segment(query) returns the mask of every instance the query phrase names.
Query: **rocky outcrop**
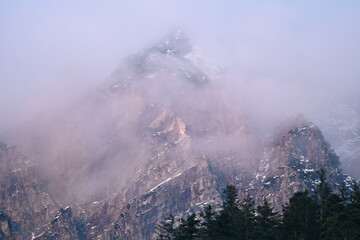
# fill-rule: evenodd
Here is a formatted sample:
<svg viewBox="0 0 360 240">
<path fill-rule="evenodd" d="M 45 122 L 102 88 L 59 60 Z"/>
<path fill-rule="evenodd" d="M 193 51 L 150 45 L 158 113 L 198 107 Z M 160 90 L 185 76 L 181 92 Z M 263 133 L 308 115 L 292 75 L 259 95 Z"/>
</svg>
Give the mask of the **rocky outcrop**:
<svg viewBox="0 0 360 240">
<path fill-rule="evenodd" d="M 302 118 L 290 121 L 283 131 L 278 134 L 279 138 L 274 140 L 272 147 L 266 152 L 258 170 L 251 171 L 229 157 L 218 159 L 212 159 L 192 153 L 192 166 L 168 154 L 176 148 L 176 144 L 171 145 L 168 141 L 179 141 L 174 136 L 186 136 L 179 133 L 185 133 L 183 127 L 177 128 L 172 128 L 178 119 L 170 114 L 167 122 L 162 121 L 167 114 L 160 114 L 156 120 L 157 124 L 151 123 L 151 127 L 158 126 L 161 121 L 163 128 L 161 132 L 167 133 L 164 129 L 172 129 L 171 134 L 166 138 L 161 138 L 161 145 L 172 146 L 160 157 L 154 158 L 128 183 L 128 187 L 108 200 L 96 203 L 91 211 L 95 213 L 89 222 L 93 229 L 89 235 L 94 238 L 109 239 L 149 239 L 154 232 L 157 221 L 170 214 L 177 215 L 201 210 L 203 206 L 209 204 L 220 208 L 222 199 L 222 191 L 226 184 L 235 184 L 239 190 L 239 198 L 245 197 L 248 193 L 258 202 L 262 201 L 265 196 L 278 211 L 294 192 L 307 190 L 313 193 L 319 183 L 319 175 L 318 170 L 323 167 L 326 171 L 329 183 L 335 191 L 339 190 L 341 184 L 345 181 L 352 182 L 339 170 L 339 159 L 324 138 L 320 130 L 310 122 Z M 187 138 L 182 144 L 191 144 L 191 139 Z M 155 139 L 156 145 L 159 146 L 159 139 Z M 185 151 L 181 146 L 179 142 L 180 151 Z M 102 218 L 98 216 L 107 216 Z"/>
<path fill-rule="evenodd" d="M 86 225 L 86 218 L 84 218 L 84 212 L 75 214 L 78 216 L 74 216 L 73 212 L 71 207 L 68 206 L 64 208 L 60 208 L 57 214 L 53 217 L 51 221 L 44 225 L 39 234 L 33 236 L 32 240 L 55 240 L 59 239 L 64 240 L 71 240 L 75 239 L 82 240 L 87 240 Z"/>
<path fill-rule="evenodd" d="M 153 107 L 151 112 L 147 113 L 147 127 L 144 131 L 149 141 L 149 145 L 153 153 L 145 165 L 139 166 L 134 176 L 129 180 L 124 189 L 103 202 L 96 202 L 90 205 L 91 216 L 89 220 L 92 230 L 88 235 L 95 238 L 99 236 L 103 239 L 112 239 L 117 236 L 121 239 L 145 239 L 150 237 L 153 233 L 158 220 L 171 213 L 176 214 L 188 211 L 199 210 L 202 205 L 213 203 L 219 205 L 221 189 L 225 186 L 225 178 L 214 168 L 206 157 L 196 152 L 193 146 L 191 137 L 187 135 L 185 124 L 181 118 L 163 108 Z"/>
<path fill-rule="evenodd" d="M 297 116 L 295 119 L 291 120 L 288 129 L 281 129 L 271 147 L 265 153 L 256 176 L 256 180 L 252 182 L 251 187 L 256 190 L 255 194 L 257 202 L 261 201 L 265 198 L 279 211 L 282 207 L 295 192 L 307 190 L 312 195 L 320 182 L 319 175 L 319 170 L 323 167 L 327 176 L 327 180 L 333 190 L 338 191 L 346 178 L 339 167 L 340 163 L 338 157 L 323 136 L 319 128 L 307 120 L 302 116 Z"/>
<path fill-rule="evenodd" d="M 15 239 L 20 239 L 20 238 L 22 234 L 23 233 L 19 224 L 15 221 L 8 215 L 2 210 L 0 210 L 0 239 L 6 239 L 10 238 Z"/>
<path fill-rule="evenodd" d="M 167 179 L 145 192 L 131 199 L 124 206 L 117 206 L 118 199 L 115 197 L 104 203 L 101 210 L 101 215 L 106 216 L 113 216 L 105 229 L 99 226 L 102 232 L 94 232 L 93 235 L 100 234 L 102 239 L 113 239 L 110 237 L 117 237 L 120 239 L 147 239 L 153 235 L 158 220 L 170 214 L 178 215 L 181 213 L 196 211 L 200 210 L 205 205 L 210 204 L 220 206 L 220 193 L 224 183 L 214 172 L 210 164 L 206 159 L 202 159 L 200 162 L 186 170 Z M 96 224 L 95 220 L 92 224 Z"/>
<path fill-rule="evenodd" d="M 5 239 L 30 239 L 33 232 L 34 233 L 52 218 L 58 209 L 57 205 L 47 192 L 46 187 L 40 179 L 32 162 L 14 146 L 9 146 L 0 142 L 0 235 Z"/>
</svg>

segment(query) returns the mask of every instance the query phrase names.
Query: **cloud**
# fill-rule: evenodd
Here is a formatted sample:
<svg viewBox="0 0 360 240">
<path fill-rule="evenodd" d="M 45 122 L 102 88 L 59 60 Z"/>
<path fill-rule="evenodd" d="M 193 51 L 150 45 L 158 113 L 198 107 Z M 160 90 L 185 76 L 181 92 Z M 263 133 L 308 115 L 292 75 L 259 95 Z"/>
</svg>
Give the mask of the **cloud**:
<svg viewBox="0 0 360 240">
<path fill-rule="evenodd" d="M 134 150 L 139 141 L 135 135 L 135 126 L 128 124 L 139 117 L 149 103 L 166 105 L 176 114 L 180 115 L 188 125 L 189 134 L 203 136 L 193 139 L 201 149 L 208 152 L 217 145 L 217 150 L 232 151 L 238 147 L 232 144 L 235 137 L 246 148 L 250 149 L 256 139 L 248 134 L 245 138 L 239 133 L 219 135 L 214 139 L 206 135 L 206 124 L 215 124 L 223 132 L 227 123 L 240 129 L 246 128 L 238 122 L 252 122 L 258 133 L 269 131 L 282 120 L 300 111 L 320 125 L 324 124 L 323 113 L 333 106 L 359 102 L 360 80 L 360 46 L 357 41 L 360 37 L 360 4 L 354 0 L 339 4 L 335 1 L 317 2 L 286 2 L 276 1 L 266 2 L 234 1 L 156 1 L 88 1 L 84 3 L 73 1 L 24 3 L 13 1 L 0 3 L 0 88 L 3 92 L 0 96 L 0 137 L 20 129 L 23 145 L 38 137 L 37 153 L 50 138 L 53 145 L 42 154 L 55 158 L 48 163 L 73 154 L 82 160 L 76 163 L 85 173 L 89 168 L 83 161 L 95 152 L 100 152 L 91 164 L 96 167 L 96 160 L 108 158 L 112 153 L 112 159 L 129 158 L 140 158 L 147 154 L 148 148 L 138 155 Z M 168 64 L 170 69 L 160 74 L 153 80 L 150 75 L 141 75 L 147 82 L 138 82 L 132 95 L 111 99 L 90 97 L 98 94 L 95 89 L 107 88 L 120 78 L 139 77 L 133 69 L 127 69 L 126 62 L 130 55 L 145 51 L 168 32 L 179 27 L 184 29 L 193 46 L 193 59 L 196 67 L 192 67 L 192 77 L 202 71 L 217 69 L 218 76 L 210 81 L 209 86 L 198 89 L 183 80 L 184 76 L 170 76 L 179 65 L 188 68 L 187 61 L 164 58 L 161 66 Z M 94 151 L 94 146 L 103 146 L 111 137 L 105 136 L 111 129 L 106 126 L 116 126 L 121 133 L 118 141 L 124 151 L 107 153 L 106 148 Z M 62 128 L 82 123 L 87 122 L 78 132 Z M 209 120 L 207 112 L 229 117 Z M 38 131 L 27 136 L 29 123 L 32 129 Z M 211 144 L 202 144 L 204 136 L 211 140 Z M 114 160 L 107 163 L 110 168 L 117 164 Z M 103 101 L 100 110 L 94 110 L 99 102 Z M 65 122 L 61 122 L 67 114 L 71 115 Z M 135 97 L 140 92 L 145 99 Z M 171 77 L 181 81 L 168 81 Z"/>
</svg>

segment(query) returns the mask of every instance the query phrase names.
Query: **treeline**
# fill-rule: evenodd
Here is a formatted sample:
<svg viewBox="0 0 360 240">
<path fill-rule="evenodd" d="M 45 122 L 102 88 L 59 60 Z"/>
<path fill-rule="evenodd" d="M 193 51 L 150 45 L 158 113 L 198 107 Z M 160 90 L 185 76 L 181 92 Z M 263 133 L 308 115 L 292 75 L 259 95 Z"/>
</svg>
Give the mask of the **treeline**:
<svg viewBox="0 0 360 240">
<path fill-rule="evenodd" d="M 173 216 L 169 216 L 157 226 L 157 240 L 234 240 L 232 239 L 257 240 L 313 240 L 324 239 L 334 240 L 338 239 L 355 240 L 360 240 L 360 191 L 357 184 L 354 185 L 353 191 L 349 192 L 343 187 L 342 191 L 338 194 L 333 193 L 326 181 L 324 171 L 320 171 L 320 183 L 315 192 L 311 197 L 308 192 L 297 192 L 290 198 L 288 203 L 282 208 L 282 214 L 275 211 L 265 199 L 260 205 L 255 206 L 253 200 L 249 196 L 240 201 L 237 198 L 237 192 L 235 187 L 230 185 L 224 190 L 225 198 L 221 211 L 215 212 L 211 206 L 207 206 L 201 213 L 197 215 L 193 213 L 186 218 L 177 220 Z"/>
</svg>

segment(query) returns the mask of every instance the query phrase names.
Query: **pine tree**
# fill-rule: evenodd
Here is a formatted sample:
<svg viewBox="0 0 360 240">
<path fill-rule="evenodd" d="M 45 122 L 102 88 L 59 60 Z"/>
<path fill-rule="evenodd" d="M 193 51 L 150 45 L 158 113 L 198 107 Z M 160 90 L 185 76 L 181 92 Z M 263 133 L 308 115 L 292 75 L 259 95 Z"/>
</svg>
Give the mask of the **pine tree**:
<svg viewBox="0 0 360 240">
<path fill-rule="evenodd" d="M 273 209 L 270 205 L 266 199 L 265 198 L 262 204 L 257 206 L 256 210 L 255 223 L 255 238 L 258 240 L 273 240 L 278 239 L 279 235 L 279 229 L 280 218 L 278 213 L 273 211 Z"/>
<path fill-rule="evenodd" d="M 360 190 L 355 182 L 354 188 L 350 195 L 349 203 L 340 211 L 327 218 L 324 225 L 324 230 L 322 234 L 322 239 L 338 239 L 355 240 L 360 239 Z"/>
<path fill-rule="evenodd" d="M 321 229 L 319 225 L 319 208 L 316 202 L 309 196 L 307 191 L 304 192 L 297 192 L 289 199 L 289 203 L 283 207 L 283 217 L 281 229 L 283 239 L 294 240 L 318 240 Z"/>
<path fill-rule="evenodd" d="M 220 212 L 216 217 L 211 227 L 208 228 L 209 238 L 206 239 L 217 240 L 229 240 L 242 239 L 246 240 L 253 239 L 255 226 L 254 221 L 255 214 L 254 209 L 254 202 L 249 195 L 240 202 L 238 201 L 236 188 L 234 186 L 228 185 L 224 191 L 225 195 L 225 199 L 223 204 L 223 208 Z"/>
<path fill-rule="evenodd" d="M 254 202 L 251 197 L 248 194 L 247 197 L 240 202 L 240 217 L 236 219 L 238 220 L 236 222 L 239 227 L 240 235 L 243 239 L 247 240 L 249 239 L 253 239 L 254 234 L 255 230 L 255 215 Z"/>
<path fill-rule="evenodd" d="M 355 182 L 353 188 L 353 190 L 350 195 L 350 203 L 353 204 L 357 205 L 360 204 L 360 189 L 359 185 Z"/>
<path fill-rule="evenodd" d="M 175 223 L 174 218 L 171 214 L 169 217 L 162 221 L 156 226 L 156 230 L 157 240 L 174 240 L 175 238 L 176 230 L 174 226 Z"/>
<path fill-rule="evenodd" d="M 319 205 L 320 221 L 322 224 L 325 220 L 325 219 L 331 215 L 332 201 L 329 199 L 334 198 L 331 200 L 335 200 L 330 187 L 326 180 L 326 172 L 324 168 L 322 167 L 319 171 L 319 177 L 320 183 L 317 188 L 315 192 L 315 199 L 318 203 Z"/>
<path fill-rule="evenodd" d="M 350 199 L 350 195 L 349 190 L 346 186 L 345 182 L 344 181 L 341 185 L 340 192 L 340 197 L 342 205 L 344 205 L 344 206 L 349 203 Z"/>
<path fill-rule="evenodd" d="M 230 209 L 237 208 L 237 191 L 235 187 L 236 186 L 231 185 L 227 185 L 224 191 L 225 197 L 225 199 L 223 205 L 224 209 Z"/>
<path fill-rule="evenodd" d="M 195 213 L 193 213 L 186 219 L 181 219 L 180 224 L 175 234 L 175 240 L 200 240 L 199 229 L 200 225 L 200 221 L 197 218 Z"/>
<path fill-rule="evenodd" d="M 322 239 L 326 240 L 341 239 L 351 240 L 360 239 L 360 189 L 356 183 L 354 189 L 346 198 L 333 193 L 327 184 L 322 172 L 320 178 L 322 182 L 316 192 L 314 198 L 310 197 L 307 191 L 295 193 L 289 200 L 289 203 L 284 206 L 282 219 L 280 219 L 279 214 L 274 212 L 266 198 L 262 204 L 254 208 L 254 202 L 249 195 L 241 201 L 238 202 L 236 188 L 228 185 L 224 191 L 225 197 L 222 210 L 216 215 L 211 206 L 207 206 L 200 215 L 199 220 L 194 213 L 179 222 L 175 223 L 173 215 L 167 218 L 157 226 L 157 240 L 248 240 L 252 239 L 261 240 L 273 240 L 277 239 L 296 240 L 313 240 Z"/>
<path fill-rule="evenodd" d="M 220 212 L 216 217 L 213 225 L 211 229 L 211 234 L 209 239 L 214 240 L 219 240 L 217 239 L 226 240 L 240 239 L 239 224 L 239 220 L 241 217 L 241 213 L 238 206 L 237 193 L 235 186 L 229 185 L 224 190 L 225 197 L 223 205 L 223 208 Z"/>
<path fill-rule="evenodd" d="M 320 176 L 320 183 L 317 188 L 315 192 L 315 199 L 319 206 L 319 220 L 321 228 L 321 236 L 324 237 L 325 233 L 329 231 L 329 227 L 334 220 L 338 217 L 341 212 L 344 213 L 344 206 L 346 202 L 346 192 L 342 192 L 346 189 L 341 190 L 340 193 L 342 193 L 343 198 L 338 195 L 333 193 L 326 179 L 326 172 L 324 168 L 321 168 L 319 172 Z"/>
<path fill-rule="evenodd" d="M 207 205 L 201 213 L 200 215 L 203 219 L 203 220 L 200 225 L 201 225 L 200 230 L 200 238 L 206 240 L 206 239 L 210 239 L 215 235 L 215 214 L 213 210 L 211 205 Z"/>
</svg>

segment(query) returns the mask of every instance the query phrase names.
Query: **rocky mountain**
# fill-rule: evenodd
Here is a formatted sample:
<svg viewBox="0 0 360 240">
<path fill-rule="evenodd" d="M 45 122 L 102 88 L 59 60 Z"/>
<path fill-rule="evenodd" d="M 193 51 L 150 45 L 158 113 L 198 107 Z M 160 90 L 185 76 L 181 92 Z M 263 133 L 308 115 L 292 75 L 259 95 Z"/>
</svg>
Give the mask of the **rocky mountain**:
<svg viewBox="0 0 360 240">
<path fill-rule="evenodd" d="M 257 172 L 256 179 L 251 185 L 253 189 L 257 189 L 256 198 L 259 202 L 264 196 L 279 212 L 281 208 L 295 192 L 308 190 L 313 195 L 319 182 L 319 169 L 324 169 L 327 174 L 327 179 L 335 191 L 340 189 L 340 185 L 346 181 L 346 177 L 340 168 L 340 163 L 339 158 L 323 136 L 319 128 L 307 120 L 302 115 L 298 115 L 295 119 L 291 121 L 292 126 L 283 130 L 281 134 L 274 139 L 272 145 L 265 153 L 263 158 L 260 163 L 260 167 Z"/>
<path fill-rule="evenodd" d="M 0 239 L 30 239 L 33 234 L 41 227 L 50 221 L 58 210 L 59 206 L 50 196 L 45 183 L 39 177 L 37 170 L 32 162 L 14 146 L 10 146 L 0 143 Z"/>
<path fill-rule="evenodd" d="M 283 123 L 270 141 L 257 131 L 251 119 L 246 118 L 235 98 L 229 94 L 222 94 L 216 89 L 220 73 L 214 69 L 207 70 L 196 61 L 191 45 L 183 32 L 177 31 L 158 43 L 129 58 L 106 84 L 54 118 L 31 127 L 13 139 L 34 156 L 32 163 L 14 147 L 1 146 L 0 171 L 1 200 L 0 215 L 1 239 L 152 239 L 157 221 L 170 214 L 177 216 L 189 212 L 196 212 L 209 204 L 219 209 L 223 198 L 223 190 L 227 183 L 237 186 L 241 198 L 249 194 L 258 202 L 265 197 L 278 210 L 294 192 L 306 189 L 313 193 L 319 181 L 318 169 L 326 169 L 328 180 L 335 191 L 343 184 L 352 185 L 352 179 L 341 172 L 339 159 L 323 136 L 319 128 L 301 116 Z"/>
<path fill-rule="evenodd" d="M 22 224 L 27 223 L 30 219 L 16 218 L 18 220 L 8 220 L 8 228 L 2 227 L 3 233 L 8 229 L 19 229 L 9 230 L 8 234 L 16 236 L 31 231 L 37 232 L 33 239 L 149 239 L 153 234 L 158 220 L 170 214 L 178 215 L 185 212 L 196 212 L 202 209 L 205 205 L 209 204 L 220 208 L 222 199 L 222 191 L 227 183 L 236 184 L 242 196 L 249 194 L 259 201 L 265 197 L 277 208 L 281 207 L 293 193 L 307 189 L 312 193 L 319 182 L 319 175 L 317 171 L 321 166 L 326 169 L 328 180 L 332 185 L 333 189 L 338 190 L 343 182 L 351 186 L 352 179 L 344 175 L 339 168 L 339 159 L 323 137 L 321 131 L 311 123 L 304 119 L 296 119 L 288 129 L 284 131 L 280 138 L 274 140 L 269 148 L 265 152 L 258 170 L 254 171 L 245 168 L 228 158 L 224 158 L 222 164 L 216 159 L 212 159 L 204 155 L 193 153 L 191 160 L 187 162 L 169 155 L 174 149 L 179 147 L 179 151 L 187 152 L 191 139 L 181 134 L 181 127 L 173 128 L 167 139 L 161 139 L 163 145 L 171 145 L 166 152 L 146 164 L 128 183 L 125 188 L 103 200 L 87 204 L 61 208 L 56 205 L 51 205 L 52 215 L 44 218 L 33 217 L 37 229 L 26 229 Z M 18 210 L 8 206 L 6 216 L 18 216 Z M 41 206 L 48 206 L 47 201 L 37 202 Z M 177 120 L 173 119 L 168 121 L 172 126 Z M 20 198 L 32 203 L 33 199 Z M 154 144 L 158 145 L 157 140 L 154 135 Z M 175 144 L 180 139 L 175 137 L 186 138 Z M 186 159 L 190 156 L 182 156 Z"/>
</svg>

